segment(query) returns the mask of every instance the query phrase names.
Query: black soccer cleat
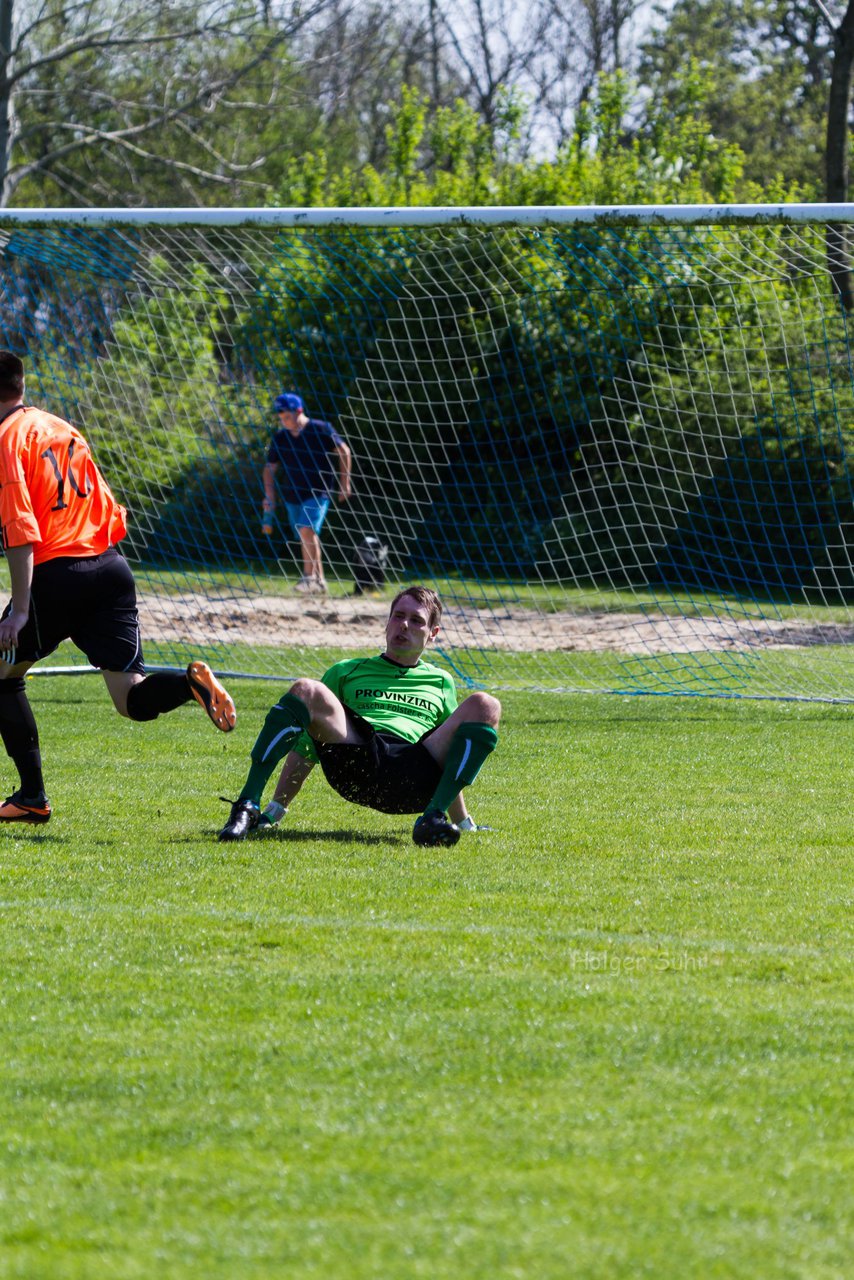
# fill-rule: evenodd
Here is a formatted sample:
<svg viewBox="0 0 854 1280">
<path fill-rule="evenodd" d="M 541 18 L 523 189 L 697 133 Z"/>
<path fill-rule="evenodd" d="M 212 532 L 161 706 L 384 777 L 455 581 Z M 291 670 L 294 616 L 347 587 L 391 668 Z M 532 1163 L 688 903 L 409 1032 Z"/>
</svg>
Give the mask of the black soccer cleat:
<svg viewBox="0 0 854 1280">
<path fill-rule="evenodd" d="M 260 809 L 253 801 L 246 799 L 239 799 L 232 803 L 224 797 L 219 797 L 227 803 L 231 803 L 231 810 L 229 819 L 218 835 L 218 841 L 234 841 L 241 840 L 250 832 L 258 827 L 260 816 Z"/>
<path fill-rule="evenodd" d="M 455 845 L 460 840 L 460 828 L 454 823 L 450 821 L 445 813 L 437 809 L 429 809 L 416 820 L 413 830 L 413 840 L 416 845 L 434 847 L 438 846 L 447 847 Z"/>
</svg>

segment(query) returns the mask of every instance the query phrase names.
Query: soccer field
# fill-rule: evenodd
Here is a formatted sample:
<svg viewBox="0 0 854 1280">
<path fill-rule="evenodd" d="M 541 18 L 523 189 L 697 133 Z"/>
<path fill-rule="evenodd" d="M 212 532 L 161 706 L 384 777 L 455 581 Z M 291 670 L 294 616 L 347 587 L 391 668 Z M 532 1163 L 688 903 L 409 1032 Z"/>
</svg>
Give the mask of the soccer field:
<svg viewBox="0 0 854 1280">
<path fill-rule="evenodd" d="M 540 1280 L 699 1277 L 826 1280 L 849 1275 L 852 1222 L 852 913 L 854 713 L 844 706 L 596 696 L 508 695 L 500 747 L 468 795 L 473 814 L 496 829 L 465 836 L 454 850 L 416 849 L 408 822 L 346 806 L 314 774 L 279 832 L 234 846 L 214 839 L 242 782 L 248 751 L 276 685 L 235 680 L 238 730 L 224 738 L 191 706 L 148 726 L 118 719 L 97 677 L 53 677 L 30 682 L 55 817 L 46 828 L 0 830 L 0 1004 L 3 1027 L 0 1276 L 56 1280 L 322 1277 L 326 1280 Z"/>
</svg>

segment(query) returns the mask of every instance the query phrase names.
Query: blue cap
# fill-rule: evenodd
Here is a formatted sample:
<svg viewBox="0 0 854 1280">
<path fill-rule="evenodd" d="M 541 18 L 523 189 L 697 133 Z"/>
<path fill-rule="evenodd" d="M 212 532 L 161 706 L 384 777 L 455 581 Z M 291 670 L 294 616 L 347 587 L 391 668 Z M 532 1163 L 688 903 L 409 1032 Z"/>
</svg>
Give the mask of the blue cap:
<svg viewBox="0 0 854 1280">
<path fill-rule="evenodd" d="M 276 397 L 273 404 L 273 409 L 275 413 L 288 412 L 298 412 L 304 409 L 303 401 L 299 395 L 285 392 Z"/>
</svg>

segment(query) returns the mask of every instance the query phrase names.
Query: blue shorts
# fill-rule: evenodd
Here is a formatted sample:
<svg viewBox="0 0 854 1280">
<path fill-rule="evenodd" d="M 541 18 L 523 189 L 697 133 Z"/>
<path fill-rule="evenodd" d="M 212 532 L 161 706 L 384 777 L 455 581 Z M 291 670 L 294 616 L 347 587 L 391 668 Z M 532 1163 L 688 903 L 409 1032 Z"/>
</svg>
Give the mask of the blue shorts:
<svg viewBox="0 0 854 1280">
<path fill-rule="evenodd" d="M 311 528 L 315 533 L 319 534 L 328 511 L 330 500 L 329 495 L 319 497 L 311 497 L 301 502 L 284 504 L 287 510 L 289 521 L 294 531 L 299 535 L 299 529 L 305 527 Z"/>
</svg>

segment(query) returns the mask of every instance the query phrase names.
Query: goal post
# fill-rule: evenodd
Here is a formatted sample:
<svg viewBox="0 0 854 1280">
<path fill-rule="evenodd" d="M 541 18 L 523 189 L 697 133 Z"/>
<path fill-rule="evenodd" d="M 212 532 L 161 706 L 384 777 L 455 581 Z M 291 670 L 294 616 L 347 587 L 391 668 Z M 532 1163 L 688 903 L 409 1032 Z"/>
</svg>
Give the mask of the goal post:
<svg viewBox="0 0 854 1280">
<path fill-rule="evenodd" d="M 337 656 L 376 650 L 392 591 L 414 580 L 436 586 L 446 604 L 439 653 L 463 684 L 522 688 L 854 701 L 854 365 L 851 323 L 833 284 L 854 235 L 854 205 L 731 205 L 604 208 L 0 210 L 3 303 L 0 342 L 26 359 L 29 399 L 78 423 L 131 519 L 127 553 L 137 575 L 148 664 L 177 666 L 202 651 L 218 669 L 259 676 L 317 675 Z M 353 452 L 353 497 L 331 508 L 321 534 L 329 595 L 298 595 L 299 547 L 281 515 L 270 537 L 261 530 L 262 471 L 274 429 L 273 398 L 282 390 L 299 392 L 310 415 L 331 421 Z M 54 660 L 63 667 L 80 657 L 64 647 Z"/>
</svg>

